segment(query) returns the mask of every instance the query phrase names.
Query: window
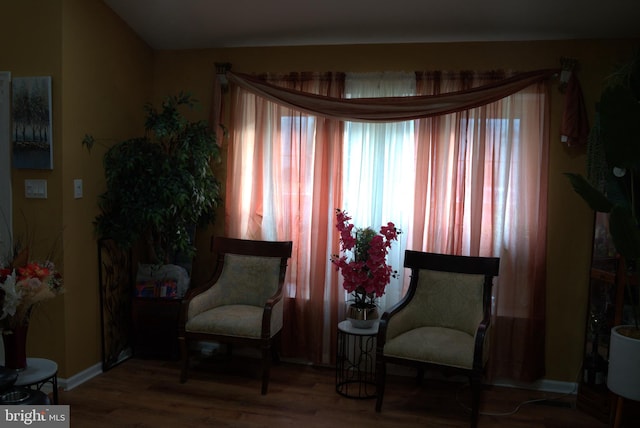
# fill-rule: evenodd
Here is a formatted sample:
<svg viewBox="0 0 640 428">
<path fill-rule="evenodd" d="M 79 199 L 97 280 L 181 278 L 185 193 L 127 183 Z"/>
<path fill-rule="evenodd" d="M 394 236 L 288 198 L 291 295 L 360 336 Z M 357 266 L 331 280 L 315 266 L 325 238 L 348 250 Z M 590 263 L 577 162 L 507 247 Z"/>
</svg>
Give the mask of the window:
<svg viewBox="0 0 640 428">
<path fill-rule="evenodd" d="M 234 93 L 232 135 L 229 147 L 226 210 L 226 231 L 229 236 L 254 239 L 292 239 L 295 251 L 289 263 L 285 311 L 288 317 L 283 330 L 285 353 L 327 363 L 333 356 L 335 326 L 344 316 L 344 292 L 338 284 L 340 278 L 328 260 L 338 249 L 335 208 L 347 209 L 357 227 L 377 227 L 391 220 L 402 229 L 401 242 L 393 247 L 389 262 L 401 272 L 405 248 L 453 254 L 500 256 L 501 269 L 494 295 L 496 345 L 493 350 L 494 366 L 506 370 L 496 375 L 516 378 L 530 367 L 537 373 L 525 377 L 541 375 L 544 347 L 529 347 L 544 340 L 544 294 L 546 243 L 546 195 L 548 152 L 546 83 L 541 81 L 499 101 L 468 110 L 412 121 L 385 123 L 344 122 L 303 113 L 278 105 L 236 87 Z M 330 74 L 271 77 L 271 83 L 329 97 L 383 97 L 403 95 L 430 95 L 464 90 L 506 77 L 499 74 L 457 73 L 391 73 L 350 75 Z M 403 295 L 403 279 L 390 283 L 382 306 L 387 309 Z"/>
<path fill-rule="evenodd" d="M 415 133 L 414 120 L 392 123 L 379 123 L 345 122 L 342 170 L 342 209 L 346 210 L 353 218 L 352 222 L 357 227 L 371 227 L 377 230 L 390 221 L 405 232 L 409 230 L 413 211 L 413 199 L 415 176 Z M 345 92 L 348 98 L 359 98 L 405 96 L 416 94 L 416 81 L 414 73 L 357 73 L 347 74 L 345 81 Z M 393 244 L 388 256 L 388 260 L 392 267 L 398 271 L 398 277 L 392 279 L 379 303 L 383 310 L 396 303 L 402 297 L 405 273 L 402 267 L 404 251 L 406 247 L 406 233 L 400 235 L 398 242 Z"/>
</svg>

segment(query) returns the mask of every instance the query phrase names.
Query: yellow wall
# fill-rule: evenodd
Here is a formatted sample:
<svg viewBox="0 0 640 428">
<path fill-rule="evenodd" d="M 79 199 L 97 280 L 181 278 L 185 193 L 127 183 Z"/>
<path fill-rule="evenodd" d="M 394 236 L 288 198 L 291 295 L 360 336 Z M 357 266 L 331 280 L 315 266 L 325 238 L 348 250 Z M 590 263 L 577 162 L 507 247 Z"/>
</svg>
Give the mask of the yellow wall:
<svg viewBox="0 0 640 428">
<path fill-rule="evenodd" d="M 614 63 L 626 59 L 640 41 L 610 41 L 520 42 L 336 46 L 248 48 L 157 52 L 155 56 L 155 71 L 154 94 L 170 93 L 180 89 L 190 90 L 205 103 L 205 112 L 209 111 L 215 62 L 231 62 L 233 70 L 241 72 L 292 71 L 369 71 L 447 69 L 453 70 L 468 69 L 480 70 L 501 69 L 528 70 L 559 67 L 561 56 L 576 58 L 580 65 L 579 75 L 591 118 L 605 77 Z M 588 281 L 587 276 L 591 249 L 592 215 L 580 198 L 575 195 L 562 172 L 583 172 L 585 165 L 585 149 L 567 149 L 559 141 L 559 127 L 562 116 L 563 96 L 555 89 L 552 94 L 549 196 L 547 311 L 547 379 L 574 381 L 578 378 L 582 357 Z M 219 232 L 222 225 L 218 224 L 213 232 Z"/>
<path fill-rule="evenodd" d="M 100 361 L 100 329 L 96 246 L 91 223 L 97 212 L 96 198 L 104 188 L 101 160 L 104 148 L 98 147 L 90 154 L 79 145 L 83 135 L 89 133 L 109 144 L 121 139 L 141 134 L 143 122 L 142 104 L 182 90 L 191 92 L 201 103 L 202 109 L 193 113 L 194 118 L 208 119 L 215 62 L 230 62 L 238 72 L 326 70 L 357 71 L 436 69 L 470 69 L 483 70 L 503 68 L 526 70 L 559 66 L 560 56 L 575 57 L 581 66 L 579 72 L 590 116 L 606 75 L 614 63 L 627 57 L 640 41 L 586 41 L 430 44 L 253 48 L 153 52 L 99 0 L 21 0 L 5 3 L 0 20 L 0 36 L 5 42 L 0 60 L 0 70 L 11 71 L 13 76 L 51 75 L 53 81 L 54 171 L 13 170 L 14 230 L 18 235 L 28 228 L 38 236 L 34 251 L 48 251 L 57 237 L 62 236 L 59 265 L 64 274 L 67 293 L 42 305 L 36 312 L 29 335 L 28 353 L 55 359 L 61 364 L 60 377 L 70 377 Z M 558 141 L 563 99 L 555 90 L 552 96 L 548 248 L 547 323 L 547 379 L 574 381 L 578 374 L 582 353 L 591 240 L 592 214 L 573 192 L 561 172 L 584 170 L 585 152 L 581 149 L 567 149 Z M 200 252 L 193 274 L 206 277 L 209 235 L 223 231 L 221 217 L 215 227 L 199 235 L 198 246 Z M 49 198 L 45 200 L 24 199 L 24 181 L 27 177 L 48 179 Z M 73 181 L 76 177 L 84 180 L 84 198 L 73 199 Z M 224 176 L 223 163 L 215 169 Z"/>
<path fill-rule="evenodd" d="M 61 0 L 46 2 L 35 0 L 28 0 L 3 4 L 0 28 L 0 37 L 3 41 L 3 53 L 0 57 L 0 69 L 12 72 L 12 78 L 27 76 L 52 76 L 53 157 L 54 170 L 12 170 L 14 240 L 28 241 L 31 246 L 31 254 L 45 256 L 54 250 L 53 258 L 58 268 L 64 270 L 61 246 L 55 242 L 61 243 L 62 227 L 62 199 L 61 190 L 63 155 L 61 117 L 62 83 Z M 64 298 L 57 298 L 40 306 L 32 320 L 28 340 L 28 355 L 46 355 L 61 361 L 65 334 L 62 322 Z M 24 179 L 47 179 L 48 199 L 25 199 L 24 194 Z"/>
<path fill-rule="evenodd" d="M 97 147 L 90 155 L 81 145 L 83 134 L 90 133 L 107 145 L 123 138 L 143 134 L 143 104 L 151 100 L 152 52 L 101 0 L 20 0 L 3 5 L 0 35 L 5 42 L 0 60 L 0 70 L 11 71 L 12 77 L 52 75 L 54 169 L 50 171 L 26 170 L 12 170 L 14 216 L 14 235 L 21 236 L 28 230 L 35 239 L 31 253 L 35 257 L 45 257 L 57 238 L 60 242 L 54 259 L 64 275 L 65 294 L 42 304 L 34 311 L 28 337 L 28 355 L 52 358 L 59 363 L 61 377 L 69 377 L 101 361 L 97 252 L 92 223 L 97 211 L 96 202 L 98 194 L 104 189 L 102 158 L 105 148 Z M 48 196 L 46 200 L 24 198 L 24 180 L 28 178 L 42 178 L 48 180 Z M 73 198 L 73 182 L 75 178 L 84 179 L 84 198 Z"/>
<path fill-rule="evenodd" d="M 106 146 L 130 137 L 144 135 L 144 114 L 143 105 L 151 100 L 152 50 L 138 37 L 101 1 L 65 0 L 63 9 L 62 54 L 63 99 L 62 103 L 63 119 L 62 123 L 65 148 L 62 178 L 63 222 L 65 250 L 65 329 L 67 333 L 65 354 L 66 374 L 71 375 L 101 360 L 101 338 L 100 334 L 97 253 L 92 221 L 98 212 L 96 200 L 105 187 L 102 166 L 102 159 Z M 100 142 L 89 154 L 80 142 L 85 134 L 92 134 Z M 75 199 L 73 193 L 73 179 L 82 179 L 84 184 L 84 198 Z"/>
</svg>

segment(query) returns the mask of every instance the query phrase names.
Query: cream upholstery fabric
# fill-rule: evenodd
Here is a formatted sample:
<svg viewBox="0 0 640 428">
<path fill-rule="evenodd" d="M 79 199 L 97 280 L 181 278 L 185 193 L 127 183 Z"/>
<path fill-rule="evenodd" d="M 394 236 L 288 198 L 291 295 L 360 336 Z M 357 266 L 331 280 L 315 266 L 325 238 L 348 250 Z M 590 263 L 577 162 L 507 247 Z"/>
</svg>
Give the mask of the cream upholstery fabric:
<svg viewBox="0 0 640 428">
<path fill-rule="evenodd" d="M 417 361 L 440 364 L 445 363 L 450 366 L 469 369 L 473 366 L 474 337 L 464 332 L 452 329 L 439 327 L 420 327 L 402 334 L 395 338 L 387 341 L 384 350 L 385 355 L 404 358 Z"/>
<path fill-rule="evenodd" d="M 281 259 L 277 257 L 262 257 L 231 254 L 225 254 L 223 269 L 217 283 L 206 291 L 196 296 L 192 299 L 188 308 L 188 320 L 185 326 L 186 331 L 229 335 L 243 337 L 259 338 L 261 334 L 262 317 L 266 300 L 277 293 Z M 272 312 L 271 329 L 271 335 L 277 333 L 282 327 L 282 311 L 277 306 L 283 304 L 280 300 Z"/>
<path fill-rule="evenodd" d="M 222 334 L 230 336 L 253 338 L 259 338 L 261 335 L 263 308 L 255 306 L 243 305 L 226 305 L 213 308 L 203 312 L 190 319 L 186 325 L 186 330 L 192 332 L 198 332 L 212 334 Z"/>
<path fill-rule="evenodd" d="M 411 360 L 442 364 L 463 368 L 472 368 L 474 345 L 476 330 L 483 316 L 483 306 L 482 297 L 484 276 L 446 272 L 420 270 L 416 292 L 410 304 L 394 316 L 393 321 L 388 325 L 387 338 L 384 350 L 385 355 L 401 357 Z"/>
</svg>

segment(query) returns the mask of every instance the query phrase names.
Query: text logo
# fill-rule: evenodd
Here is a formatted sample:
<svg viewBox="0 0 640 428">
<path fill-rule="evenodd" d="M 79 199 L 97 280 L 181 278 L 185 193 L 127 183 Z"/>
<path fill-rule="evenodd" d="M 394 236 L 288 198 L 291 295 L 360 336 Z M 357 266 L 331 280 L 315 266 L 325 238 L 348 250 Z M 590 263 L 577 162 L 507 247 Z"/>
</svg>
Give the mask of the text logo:
<svg viewBox="0 0 640 428">
<path fill-rule="evenodd" d="M 13 405 L 9 406 L 0 406 L 0 426 L 5 427 L 49 427 L 70 428 L 69 413 L 69 406 L 65 405 L 37 406 L 19 405 Z"/>
</svg>

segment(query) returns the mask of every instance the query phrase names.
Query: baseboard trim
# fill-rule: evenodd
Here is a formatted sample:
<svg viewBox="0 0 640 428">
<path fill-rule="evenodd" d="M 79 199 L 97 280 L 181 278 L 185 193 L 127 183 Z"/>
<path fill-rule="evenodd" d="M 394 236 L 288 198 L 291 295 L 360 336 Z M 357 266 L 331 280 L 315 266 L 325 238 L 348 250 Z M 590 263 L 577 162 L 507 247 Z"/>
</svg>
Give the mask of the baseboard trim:
<svg viewBox="0 0 640 428">
<path fill-rule="evenodd" d="M 570 382 L 554 380 L 542 379 L 538 381 L 530 383 L 526 382 L 519 382 L 509 379 L 494 379 L 491 381 L 484 381 L 489 385 L 512 388 L 549 392 L 573 395 L 577 395 L 578 385 L 576 382 Z M 445 380 L 463 383 L 468 382 L 468 377 L 460 375 L 450 376 L 446 376 L 441 372 L 437 370 L 426 370 L 425 375 L 426 379 Z M 389 364 L 387 370 L 387 374 L 402 376 L 415 377 L 415 369 L 404 366 Z"/>
<path fill-rule="evenodd" d="M 68 378 L 58 378 L 58 386 L 64 390 L 70 390 L 78 386 L 94 377 L 102 374 L 102 363 L 96 363 L 96 364 Z"/>
<path fill-rule="evenodd" d="M 552 380 L 544 379 L 531 383 L 521 383 L 510 380 L 506 380 L 494 380 L 491 384 L 496 386 L 507 387 L 531 390 L 550 392 L 573 395 L 577 395 L 578 385 L 576 382 L 571 382 Z"/>
</svg>

